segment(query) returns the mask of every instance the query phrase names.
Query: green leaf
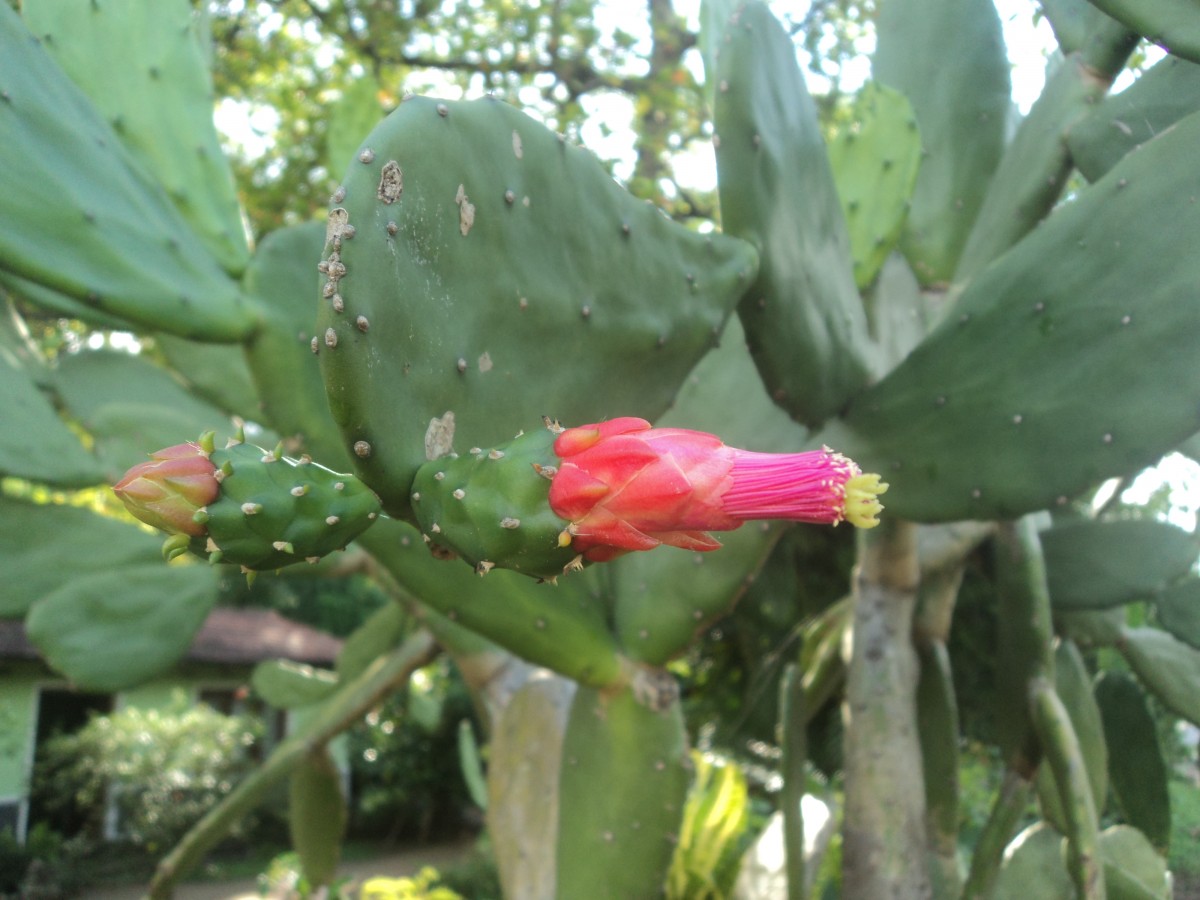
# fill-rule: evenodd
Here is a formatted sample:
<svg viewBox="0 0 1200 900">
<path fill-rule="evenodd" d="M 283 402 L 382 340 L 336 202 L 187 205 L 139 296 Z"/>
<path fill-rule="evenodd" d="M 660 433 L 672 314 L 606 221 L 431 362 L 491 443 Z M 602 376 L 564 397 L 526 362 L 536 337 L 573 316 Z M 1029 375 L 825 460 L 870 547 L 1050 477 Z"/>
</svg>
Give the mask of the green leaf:
<svg viewBox="0 0 1200 900">
<path fill-rule="evenodd" d="M 1189 571 L 1200 555 L 1200 545 L 1192 534 L 1167 523 L 1148 519 L 1121 521 L 1079 521 L 1056 526 L 1041 533 L 1051 600 L 1055 611 L 1106 609 L 1152 596 Z"/>
<path fill-rule="evenodd" d="M 1118 648 L 1143 684 L 1157 695 L 1162 702 L 1175 713 L 1200 726 L 1200 651 L 1181 642 L 1166 632 L 1155 628 L 1125 628 Z"/>
<path fill-rule="evenodd" d="M 37 504 L 0 496 L 0 557 L 4 562 L 4 588 L 0 593 L 0 618 L 23 617 L 34 603 L 76 579 L 86 579 L 96 573 L 146 565 L 162 568 L 161 537 L 146 532 L 134 525 L 101 516 L 86 509 L 56 504 Z"/>
<path fill-rule="evenodd" d="M 77 577 L 35 603 L 26 620 L 27 635 L 51 665 L 81 689 L 112 693 L 139 683 L 170 669 L 185 653 L 216 601 L 219 575 L 213 567 L 198 565 L 166 566 L 159 562 Z"/>
<path fill-rule="evenodd" d="M 339 684 L 338 675 L 332 672 L 289 660 L 278 659 L 260 662 L 255 668 L 251 678 L 251 684 L 256 693 L 271 706 L 281 709 L 291 709 L 319 702 L 336 691 Z"/>
</svg>

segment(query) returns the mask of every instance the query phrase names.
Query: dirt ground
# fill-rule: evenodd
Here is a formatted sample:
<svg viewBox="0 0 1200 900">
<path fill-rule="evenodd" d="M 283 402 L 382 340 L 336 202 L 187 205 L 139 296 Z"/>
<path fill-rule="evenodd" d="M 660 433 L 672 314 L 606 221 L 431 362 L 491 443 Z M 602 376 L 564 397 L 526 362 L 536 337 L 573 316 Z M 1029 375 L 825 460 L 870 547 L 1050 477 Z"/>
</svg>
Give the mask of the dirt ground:
<svg viewBox="0 0 1200 900">
<path fill-rule="evenodd" d="M 470 855 L 474 845 L 473 841 L 469 840 L 460 843 L 439 845 L 401 850 L 393 854 L 372 859 L 357 860 L 344 863 L 339 869 L 339 875 L 350 877 L 359 882 L 374 876 L 397 877 L 415 875 L 423 866 L 430 865 L 441 869 Z M 183 883 L 174 891 L 174 900 L 262 900 L 257 882 L 253 879 L 225 882 Z M 139 885 L 91 890 L 86 893 L 87 900 L 140 900 L 144 895 L 145 885 Z"/>
</svg>

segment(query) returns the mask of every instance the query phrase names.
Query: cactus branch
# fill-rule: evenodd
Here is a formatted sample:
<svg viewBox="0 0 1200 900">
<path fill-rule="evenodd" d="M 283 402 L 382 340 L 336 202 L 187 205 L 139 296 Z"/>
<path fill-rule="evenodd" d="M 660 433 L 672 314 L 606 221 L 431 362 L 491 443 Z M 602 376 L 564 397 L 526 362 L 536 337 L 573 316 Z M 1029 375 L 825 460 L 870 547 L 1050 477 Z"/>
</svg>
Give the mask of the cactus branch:
<svg viewBox="0 0 1200 900">
<path fill-rule="evenodd" d="M 283 778 L 316 747 L 323 745 L 379 703 L 382 697 L 406 681 L 414 671 L 431 661 L 437 653 L 437 647 L 429 633 L 421 629 L 391 653 L 380 658 L 356 679 L 345 685 L 326 701 L 322 710 L 309 724 L 280 744 L 267 760 L 204 817 L 160 863 L 148 890 L 150 900 L 169 899 L 178 880 L 198 864 L 206 853 L 224 837 L 232 826 L 259 803 L 268 790 Z"/>
</svg>

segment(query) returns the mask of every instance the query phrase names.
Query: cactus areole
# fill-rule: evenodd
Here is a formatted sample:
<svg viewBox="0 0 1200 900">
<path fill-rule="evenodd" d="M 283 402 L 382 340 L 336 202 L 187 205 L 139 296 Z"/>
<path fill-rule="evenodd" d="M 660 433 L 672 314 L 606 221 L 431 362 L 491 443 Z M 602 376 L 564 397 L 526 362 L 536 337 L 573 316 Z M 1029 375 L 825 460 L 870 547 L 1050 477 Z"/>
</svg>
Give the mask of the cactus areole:
<svg viewBox="0 0 1200 900">
<path fill-rule="evenodd" d="M 864 474 L 853 461 L 827 448 L 799 453 L 760 453 L 730 448 L 713 434 L 676 428 L 654 428 L 644 419 L 628 417 L 566 429 L 547 419 L 548 426 L 492 449 L 473 448 L 467 456 L 449 456 L 427 463 L 418 473 L 411 498 L 422 532 L 435 554 L 465 558 L 481 576 L 497 566 L 548 579 L 591 562 L 605 562 L 628 552 L 666 545 L 697 551 L 712 551 L 722 546 L 708 532 L 732 530 L 751 519 L 776 519 L 834 525 L 846 520 L 857 527 L 873 527 L 882 508 L 878 496 L 888 489 L 877 474 Z"/>
</svg>

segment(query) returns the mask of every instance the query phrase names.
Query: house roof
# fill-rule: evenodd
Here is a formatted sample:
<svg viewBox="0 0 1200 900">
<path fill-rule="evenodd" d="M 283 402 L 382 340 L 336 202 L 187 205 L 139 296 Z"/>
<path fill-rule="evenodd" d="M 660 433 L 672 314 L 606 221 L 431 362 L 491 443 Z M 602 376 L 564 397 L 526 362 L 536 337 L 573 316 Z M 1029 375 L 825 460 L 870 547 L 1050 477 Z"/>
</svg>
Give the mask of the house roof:
<svg viewBox="0 0 1200 900">
<path fill-rule="evenodd" d="M 324 665 L 332 664 L 341 648 L 342 641 L 316 629 L 287 619 L 273 610 L 216 608 L 212 611 L 196 635 L 184 659 L 188 661 L 237 665 L 250 665 L 267 659 L 284 658 L 311 664 Z M 28 640 L 22 621 L 0 620 L 0 659 L 37 659 L 41 656 Z"/>
</svg>

